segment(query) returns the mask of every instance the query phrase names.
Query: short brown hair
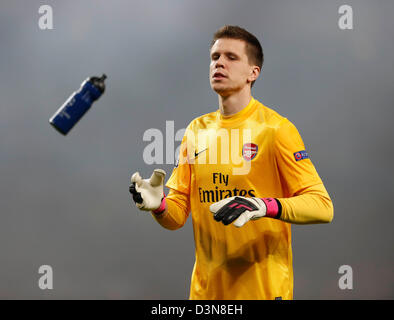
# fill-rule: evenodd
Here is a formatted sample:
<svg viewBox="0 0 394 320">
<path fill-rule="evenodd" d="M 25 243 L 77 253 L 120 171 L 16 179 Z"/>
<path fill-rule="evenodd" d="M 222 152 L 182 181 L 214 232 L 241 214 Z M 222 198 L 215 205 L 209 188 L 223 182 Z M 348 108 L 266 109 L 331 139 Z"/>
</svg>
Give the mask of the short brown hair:
<svg viewBox="0 0 394 320">
<path fill-rule="evenodd" d="M 264 57 L 262 48 L 260 43 L 258 39 L 254 35 L 250 33 L 246 30 L 238 26 L 225 25 L 215 32 L 211 43 L 210 50 L 214 44 L 218 39 L 225 38 L 242 40 L 246 42 L 246 53 L 248 57 L 249 62 L 260 67 L 261 70 L 264 61 Z M 251 85 L 253 87 L 254 80 Z"/>
</svg>

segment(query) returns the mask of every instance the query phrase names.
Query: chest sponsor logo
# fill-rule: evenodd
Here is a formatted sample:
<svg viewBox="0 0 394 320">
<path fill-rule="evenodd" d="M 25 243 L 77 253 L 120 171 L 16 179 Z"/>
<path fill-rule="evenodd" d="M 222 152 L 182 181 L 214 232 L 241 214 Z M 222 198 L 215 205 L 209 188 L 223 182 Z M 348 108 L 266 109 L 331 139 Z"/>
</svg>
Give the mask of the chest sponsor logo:
<svg viewBox="0 0 394 320">
<path fill-rule="evenodd" d="M 245 143 L 243 146 L 242 150 L 242 154 L 243 158 L 247 161 L 250 161 L 254 159 L 257 154 L 258 150 L 258 146 L 256 144 L 252 143 Z"/>
</svg>

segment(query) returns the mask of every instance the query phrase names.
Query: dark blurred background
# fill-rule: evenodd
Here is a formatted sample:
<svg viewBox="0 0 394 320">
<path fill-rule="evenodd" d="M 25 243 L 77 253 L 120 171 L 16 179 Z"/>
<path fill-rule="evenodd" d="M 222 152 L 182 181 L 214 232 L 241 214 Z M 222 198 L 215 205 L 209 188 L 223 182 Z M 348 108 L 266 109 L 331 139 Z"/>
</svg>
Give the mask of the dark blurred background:
<svg viewBox="0 0 394 320">
<path fill-rule="evenodd" d="M 224 0 L 206 1 L 46 0 L 2 0 L 0 7 L 0 211 L 0 299 L 187 299 L 194 260 L 194 244 L 191 220 L 180 230 L 168 231 L 157 224 L 150 216 L 136 210 L 128 193 L 130 175 L 137 170 L 146 178 L 156 166 L 165 169 L 169 177 L 173 163 L 147 165 L 141 157 L 148 142 L 142 140 L 144 132 L 153 127 L 165 133 L 166 121 L 174 121 L 175 131 L 185 127 L 193 118 L 217 109 L 217 97 L 208 84 L 209 46 L 213 33 L 224 24 L 240 25 L 256 35 L 262 43 L 266 60 L 252 92 L 254 97 L 292 121 L 298 128 L 314 163 L 334 203 L 335 213 L 333 222 L 328 225 L 293 226 L 294 299 L 394 299 L 393 200 L 394 192 L 392 158 L 394 153 L 393 102 L 394 66 L 393 61 L 394 1 L 240 1 Z M 64 138 L 49 125 L 48 120 L 85 78 L 103 73 L 108 75 L 106 92 L 70 133 Z M 53 290 L 41 290 L 38 285 L 38 267 L 49 264 L 53 269 Z M 338 8 L 344 4 L 352 6 L 354 30 L 340 30 Z M 341 290 L 338 286 L 340 265 L 350 265 L 353 270 L 353 290 Z M 53 30 L 41 30 L 38 24 L 41 5 L 50 5 L 53 10 Z"/>
</svg>

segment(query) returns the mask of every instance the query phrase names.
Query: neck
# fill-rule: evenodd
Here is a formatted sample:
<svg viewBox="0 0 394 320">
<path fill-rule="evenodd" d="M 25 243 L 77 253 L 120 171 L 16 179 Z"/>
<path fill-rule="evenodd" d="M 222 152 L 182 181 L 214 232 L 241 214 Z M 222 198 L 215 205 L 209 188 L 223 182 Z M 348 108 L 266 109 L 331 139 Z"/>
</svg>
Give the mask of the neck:
<svg viewBox="0 0 394 320">
<path fill-rule="evenodd" d="M 227 116 L 229 116 L 235 114 L 245 108 L 249 103 L 252 97 L 251 92 L 249 86 L 244 88 L 248 90 L 242 90 L 230 95 L 224 96 L 218 95 L 219 101 L 219 109 L 222 115 Z"/>
</svg>

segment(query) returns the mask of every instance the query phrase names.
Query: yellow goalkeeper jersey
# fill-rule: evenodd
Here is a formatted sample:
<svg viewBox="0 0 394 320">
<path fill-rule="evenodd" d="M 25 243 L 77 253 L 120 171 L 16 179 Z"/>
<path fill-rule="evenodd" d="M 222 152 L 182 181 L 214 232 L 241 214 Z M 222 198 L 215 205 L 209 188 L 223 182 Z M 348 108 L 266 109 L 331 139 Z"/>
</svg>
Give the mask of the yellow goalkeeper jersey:
<svg viewBox="0 0 394 320">
<path fill-rule="evenodd" d="M 266 218 L 250 221 L 240 228 L 230 225 L 226 226 L 214 220 L 209 208 L 211 204 L 227 197 L 235 196 L 285 198 L 293 197 L 309 187 L 323 184 L 311 161 L 296 127 L 288 120 L 253 98 L 248 105 L 239 112 L 231 116 L 223 116 L 219 110 L 194 119 L 189 125 L 181 145 L 179 161 L 166 185 L 178 195 L 185 195 L 187 211 L 191 211 L 195 243 L 195 263 L 192 275 L 190 291 L 190 299 L 293 299 L 293 278 L 291 236 L 291 224 L 278 219 Z"/>
</svg>

